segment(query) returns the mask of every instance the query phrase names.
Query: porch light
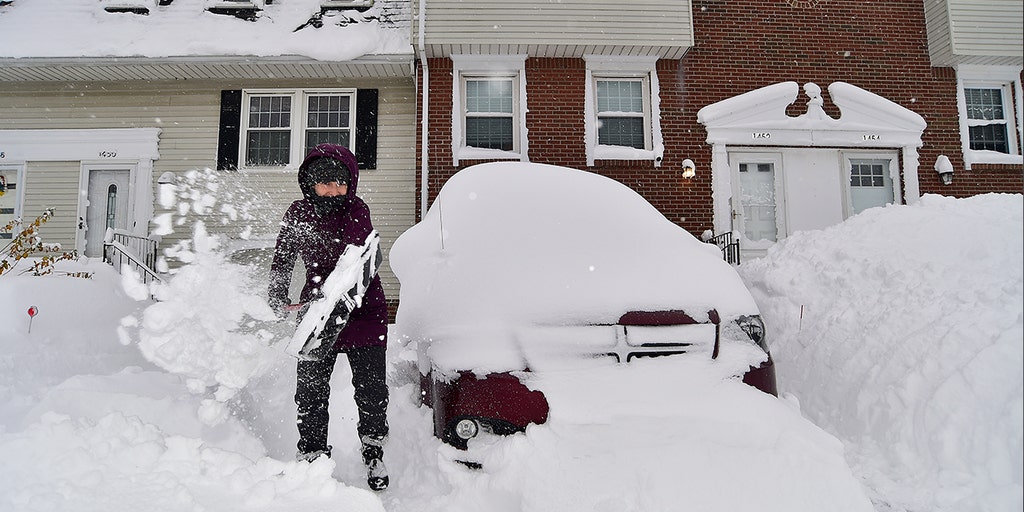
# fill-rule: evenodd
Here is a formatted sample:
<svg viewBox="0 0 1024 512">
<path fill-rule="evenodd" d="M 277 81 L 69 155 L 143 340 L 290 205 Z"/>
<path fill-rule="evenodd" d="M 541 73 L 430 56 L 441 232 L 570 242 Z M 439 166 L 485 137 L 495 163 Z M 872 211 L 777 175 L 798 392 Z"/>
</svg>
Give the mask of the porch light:
<svg viewBox="0 0 1024 512">
<path fill-rule="evenodd" d="M 682 177 L 685 179 L 692 179 L 695 175 L 695 166 L 694 162 L 690 159 L 684 159 L 682 162 Z"/>
<path fill-rule="evenodd" d="M 938 173 L 943 184 L 944 185 L 948 185 L 952 183 L 954 171 L 953 166 L 948 157 L 944 155 L 939 155 L 935 163 L 935 169 Z"/>
</svg>

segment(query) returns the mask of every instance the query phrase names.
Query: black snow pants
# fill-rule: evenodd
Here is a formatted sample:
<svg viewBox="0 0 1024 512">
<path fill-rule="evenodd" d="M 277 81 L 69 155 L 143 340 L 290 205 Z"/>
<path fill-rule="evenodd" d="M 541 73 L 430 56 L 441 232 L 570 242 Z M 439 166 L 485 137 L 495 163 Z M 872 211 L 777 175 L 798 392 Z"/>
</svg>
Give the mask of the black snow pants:
<svg viewBox="0 0 1024 512">
<path fill-rule="evenodd" d="M 333 352 L 328 356 L 316 361 L 299 361 L 297 368 L 297 382 L 295 400 L 298 407 L 297 422 L 299 437 L 297 446 L 300 453 L 311 453 L 321 450 L 330 452 L 327 442 L 329 417 L 330 381 L 338 354 Z M 348 348 L 345 352 L 351 368 L 354 395 L 359 417 L 357 428 L 358 436 L 381 440 L 388 435 L 386 412 L 388 404 L 388 390 L 386 382 L 386 346 Z"/>
</svg>

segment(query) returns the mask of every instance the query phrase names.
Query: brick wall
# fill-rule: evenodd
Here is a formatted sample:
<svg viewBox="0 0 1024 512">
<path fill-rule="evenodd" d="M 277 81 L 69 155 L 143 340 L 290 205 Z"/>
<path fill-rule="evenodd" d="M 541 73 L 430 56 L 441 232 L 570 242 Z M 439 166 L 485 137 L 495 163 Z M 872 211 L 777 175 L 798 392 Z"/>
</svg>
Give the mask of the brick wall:
<svg viewBox="0 0 1024 512">
<path fill-rule="evenodd" d="M 810 8 L 796 8 L 781 0 L 694 0 L 693 5 L 696 44 L 683 60 L 686 120 L 695 123 L 695 114 L 702 106 L 780 81 L 814 82 L 822 87 L 826 113 L 838 118 L 839 110 L 829 101 L 827 86 L 834 81 L 844 81 L 884 97 L 921 115 L 928 124 L 919 153 L 919 177 L 921 193 L 935 193 L 962 197 L 988 192 L 1024 192 L 1024 174 L 1020 165 L 974 165 L 972 171 L 964 173 L 956 101 L 956 76 L 953 68 L 934 68 L 930 65 L 922 0 L 895 2 L 859 2 L 847 0 L 825 0 Z M 942 185 L 933 166 L 940 153 L 948 156 L 957 171 L 952 185 Z M 790 115 L 799 115 L 804 109 L 802 97 L 791 106 Z M 694 159 L 698 166 L 707 165 L 711 156 L 704 150 L 707 161 Z"/>
<path fill-rule="evenodd" d="M 956 77 L 952 69 L 930 67 L 922 0 L 891 2 L 858 2 L 850 0 L 825 0 L 810 8 L 791 7 L 785 0 L 693 0 L 696 44 L 681 61 L 658 61 L 657 68 L 661 93 L 661 120 L 666 152 L 660 167 L 646 161 L 598 161 L 592 168 L 586 165 L 583 118 L 585 63 L 582 59 L 528 59 L 526 64 L 530 161 L 585 169 L 614 178 L 639 192 L 670 219 L 697 235 L 712 226 L 711 155 L 705 131 L 695 118 L 702 106 L 781 81 L 814 82 L 822 87 L 826 113 L 837 118 L 840 112 L 828 99 L 827 85 L 841 80 L 884 97 L 921 115 L 928 124 L 920 151 L 920 191 L 963 197 L 988 192 L 1024 192 L 1024 175 L 1020 166 L 976 164 L 970 173 L 963 170 L 956 102 Z M 451 164 L 452 63 L 447 59 L 430 59 L 430 200 L 456 170 L 478 162 L 461 162 L 458 168 Z M 942 185 L 932 166 L 940 153 L 948 156 L 957 170 L 952 185 Z M 679 175 L 682 159 L 691 158 L 702 172 L 685 183 Z M 798 115 L 805 111 L 805 98 L 798 98 L 788 113 Z"/>
<path fill-rule="evenodd" d="M 683 114 L 679 61 L 659 61 L 657 68 L 661 91 L 661 119 L 666 149 L 660 168 L 649 161 L 622 161 L 598 160 L 592 168 L 587 166 L 584 133 L 584 95 L 586 68 L 584 60 L 569 58 L 545 59 L 531 58 L 526 61 L 528 111 L 526 116 L 529 133 L 529 158 L 531 162 L 559 165 L 588 170 L 616 179 L 640 193 L 670 219 L 687 227 L 698 234 L 712 225 L 710 175 L 705 173 L 686 183 L 680 178 L 681 163 L 684 158 L 697 159 L 697 155 L 681 147 L 682 134 L 699 129 L 694 118 L 687 121 Z M 483 161 L 461 161 L 457 167 L 452 164 L 451 138 L 452 86 L 452 65 L 449 59 L 430 59 L 429 63 L 430 89 L 429 173 L 430 201 L 434 198 L 444 182 L 460 169 Z M 698 139 L 705 137 L 702 129 Z"/>
</svg>

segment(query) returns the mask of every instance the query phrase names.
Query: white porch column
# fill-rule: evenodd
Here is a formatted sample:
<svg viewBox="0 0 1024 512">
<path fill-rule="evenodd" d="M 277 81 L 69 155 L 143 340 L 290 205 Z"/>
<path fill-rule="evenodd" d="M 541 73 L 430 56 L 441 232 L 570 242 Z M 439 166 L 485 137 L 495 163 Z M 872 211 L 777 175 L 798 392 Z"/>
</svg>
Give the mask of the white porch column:
<svg viewBox="0 0 1024 512">
<path fill-rule="evenodd" d="M 714 214 L 713 223 L 715 235 L 732 231 L 732 196 L 731 173 L 726 144 L 715 143 L 712 147 L 712 159 L 711 163 L 712 181 L 712 191 Z"/>
<path fill-rule="evenodd" d="M 919 180 L 918 174 L 919 166 L 919 154 L 916 146 L 908 146 L 903 147 L 902 153 L 904 165 L 903 170 L 905 191 L 904 198 L 905 204 L 914 204 L 919 201 L 920 197 Z"/>
</svg>

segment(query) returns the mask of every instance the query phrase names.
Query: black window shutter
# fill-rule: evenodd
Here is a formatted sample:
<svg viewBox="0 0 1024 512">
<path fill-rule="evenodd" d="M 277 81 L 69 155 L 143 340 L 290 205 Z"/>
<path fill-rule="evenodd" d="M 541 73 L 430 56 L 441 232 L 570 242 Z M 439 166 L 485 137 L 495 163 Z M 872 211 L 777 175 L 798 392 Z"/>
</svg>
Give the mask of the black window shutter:
<svg viewBox="0 0 1024 512">
<path fill-rule="evenodd" d="M 221 90 L 221 97 L 219 131 L 218 140 L 217 170 L 234 170 L 238 168 L 242 90 Z"/>
<path fill-rule="evenodd" d="M 354 152 L 360 169 L 376 169 L 377 165 L 378 100 L 378 89 L 358 89 L 356 100 L 356 132 Z"/>
</svg>

